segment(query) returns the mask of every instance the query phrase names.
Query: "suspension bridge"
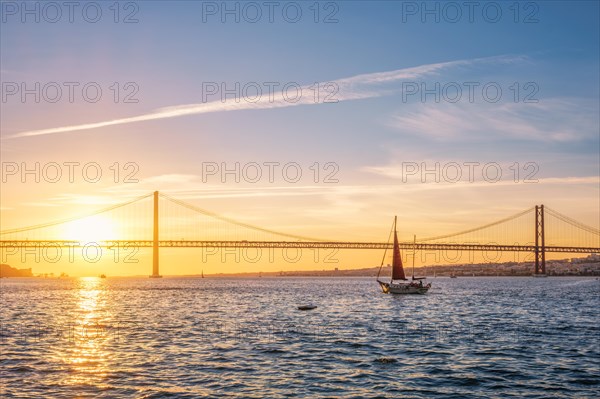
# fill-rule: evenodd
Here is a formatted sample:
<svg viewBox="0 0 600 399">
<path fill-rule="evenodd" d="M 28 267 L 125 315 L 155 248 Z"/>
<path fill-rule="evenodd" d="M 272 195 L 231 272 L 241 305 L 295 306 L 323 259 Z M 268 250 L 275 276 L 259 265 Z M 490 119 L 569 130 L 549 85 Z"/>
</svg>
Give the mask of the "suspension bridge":
<svg viewBox="0 0 600 399">
<path fill-rule="evenodd" d="M 302 236 L 278 231 L 243 222 L 211 212 L 157 191 L 87 214 L 36 225 L 0 231 L 0 250 L 7 251 L 23 248 L 68 247 L 72 248 L 85 245 L 79 226 L 86 225 L 94 227 L 92 220 L 101 216 L 110 215 L 110 220 L 117 226 L 94 232 L 94 244 L 108 248 L 118 246 L 124 247 L 153 248 L 152 277 L 159 277 L 159 248 L 269 248 L 388 249 L 392 247 L 392 242 L 335 241 Z M 416 251 L 473 251 L 527 252 L 534 254 L 534 274 L 546 274 L 546 253 L 600 253 L 600 230 L 575 220 L 543 205 L 536 206 L 492 223 L 449 234 L 400 243 L 401 249 Z M 104 236 L 99 239 L 102 234 L 120 236 L 119 241 Z"/>
</svg>

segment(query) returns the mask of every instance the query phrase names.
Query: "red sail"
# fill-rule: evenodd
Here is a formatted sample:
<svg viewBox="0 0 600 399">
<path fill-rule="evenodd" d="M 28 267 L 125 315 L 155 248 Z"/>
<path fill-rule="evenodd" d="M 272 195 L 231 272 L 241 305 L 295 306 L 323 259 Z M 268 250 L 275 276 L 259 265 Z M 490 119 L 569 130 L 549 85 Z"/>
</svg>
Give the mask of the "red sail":
<svg viewBox="0 0 600 399">
<path fill-rule="evenodd" d="M 396 229 L 396 220 L 394 226 L 394 244 L 393 251 L 392 274 L 392 280 L 406 280 L 401 258 Z"/>
</svg>

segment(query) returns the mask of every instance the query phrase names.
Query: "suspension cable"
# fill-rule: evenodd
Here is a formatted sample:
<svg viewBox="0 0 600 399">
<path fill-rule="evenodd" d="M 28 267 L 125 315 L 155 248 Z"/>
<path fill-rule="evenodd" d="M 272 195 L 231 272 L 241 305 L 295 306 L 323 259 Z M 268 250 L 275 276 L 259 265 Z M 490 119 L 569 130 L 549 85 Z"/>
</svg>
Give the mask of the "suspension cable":
<svg viewBox="0 0 600 399">
<path fill-rule="evenodd" d="M 600 236 L 600 230 L 577 221 L 566 216 L 546 206 L 545 209 L 551 215 L 559 219 L 564 222 L 569 224 L 573 226 L 586 231 Z"/>
<path fill-rule="evenodd" d="M 281 236 L 292 238 L 299 240 L 321 242 L 326 242 L 331 240 L 320 239 L 279 232 L 279 231 L 272 230 L 249 224 L 237 221 L 206 210 L 177 199 L 161 193 L 160 196 L 168 200 L 181 206 L 204 215 L 209 216 L 228 223 L 258 231 Z"/>
<path fill-rule="evenodd" d="M 110 206 L 93 212 L 59 220 L 36 225 L 34 225 L 22 228 L 11 229 L 0 231 L 0 235 L 17 233 L 54 226 L 66 223 L 96 215 L 102 213 L 117 209 L 149 197 L 153 195 L 152 193 L 131 200 L 126 202 Z"/>
<path fill-rule="evenodd" d="M 528 213 L 533 211 L 534 209 L 533 207 L 525 210 L 512 216 L 485 225 L 470 229 L 455 233 L 445 235 L 430 237 L 418 240 L 420 242 L 431 241 L 436 240 L 453 237 L 474 232 L 480 230 L 491 227 L 515 219 Z"/>
</svg>

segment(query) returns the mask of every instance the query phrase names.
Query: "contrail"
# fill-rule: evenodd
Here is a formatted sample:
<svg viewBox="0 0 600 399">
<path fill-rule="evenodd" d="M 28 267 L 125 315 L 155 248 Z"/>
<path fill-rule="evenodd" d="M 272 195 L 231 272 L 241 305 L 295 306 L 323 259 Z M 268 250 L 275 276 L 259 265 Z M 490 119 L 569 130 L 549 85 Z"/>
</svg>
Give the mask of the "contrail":
<svg viewBox="0 0 600 399">
<path fill-rule="evenodd" d="M 11 139 L 88 130 L 111 126 L 152 120 L 172 118 L 189 115 L 240 110 L 281 108 L 302 105 L 321 104 L 326 101 L 315 101 L 313 96 L 301 96 L 297 102 L 287 101 L 283 99 L 262 98 L 255 102 L 230 100 L 226 103 L 220 100 L 202 103 L 180 105 L 160 108 L 141 115 L 104 121 L 20 132 L 4 138 Z M 476 59 L 452 61 L 448 62 L 429 64 L 390 71 L 358 75 L 322 83 L 319 87 L 329 85 L 333 85 L 339 89 L 335 96 L 336 101 L 346 101 L 378 97 L 391 93 L 380 86 L 403 80 L 421 78 L 452 67 L 469 65 L 488 62 L 497 63 L 510 63 L 524 59 L 523 57 L 507 56 L 499 56 Z M 323 98 L 330 93 L 322 92 L 318 98 Z M 311 86 L 302 86 L 302 90 L 312 90 Z"/>
</svg>

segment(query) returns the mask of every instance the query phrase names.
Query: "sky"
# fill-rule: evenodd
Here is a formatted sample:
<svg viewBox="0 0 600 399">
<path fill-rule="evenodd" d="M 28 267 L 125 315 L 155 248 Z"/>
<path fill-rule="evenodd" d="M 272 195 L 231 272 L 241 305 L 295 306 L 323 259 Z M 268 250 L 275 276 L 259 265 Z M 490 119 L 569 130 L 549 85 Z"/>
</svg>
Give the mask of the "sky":
<svg viewBox="0 0 600 399">
<path fill-rule="evenodd" d="M 61 2 L 1 2 L 0 75 L 2 86 L 0 137 L 2 172 L 0 206 L 2 230 L 43 223 L 85 213 L 156 191 L 242 222 L 297 235 L 348 240 L 385 241 L 393 215 L 398 215 L 401 239 L 440 235 L 495 221 L 541 203 L 598 229 L 600 222 L 599 3 L 594 1 L 477 2 L 471 9 L 462 2 L 344 1 L 251 2 L 191 1 L 74 2 L 72 10 Z M 218 256 L 205 263 L 197 250 L 162 251 L 167 274 L 254 271 L 367 267 L 379 264 L 381 254 L 372 251 L 341 253 L 335 265 L 306 256 L 299 262 L 236 263 Z M 2 262 L 33 267 L 36 272 L 64 270 L 70 274 L 148 274 L 149 254 L 141 250 L 139 264 L 129 265 L 108 261 L 96 264 L 24 262 L 17 255 Z M 88 230 L 110 230 L 105 221 L 86 226 Z M 40 177 L 22 172 L 39 164 Z M 226 172 L 239 164 L 239 176 Z M 53 177 L 58 163 L 61 178 Z M 102 177 L 88 176 L 100 170 Z"/>
</svg>

